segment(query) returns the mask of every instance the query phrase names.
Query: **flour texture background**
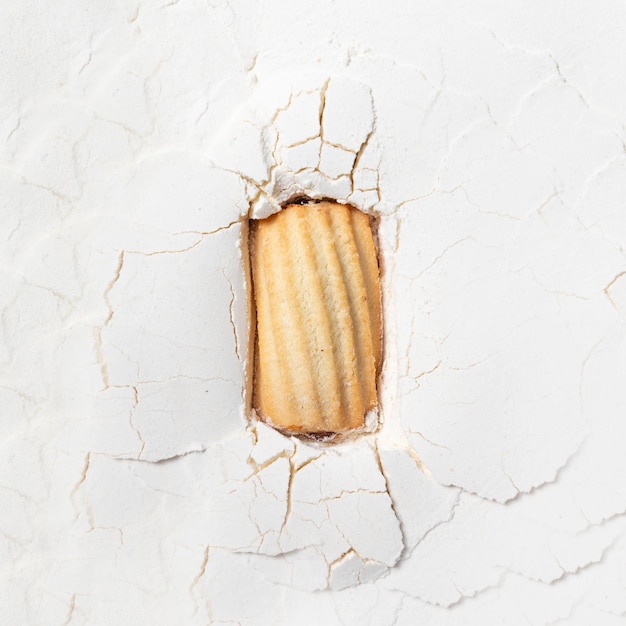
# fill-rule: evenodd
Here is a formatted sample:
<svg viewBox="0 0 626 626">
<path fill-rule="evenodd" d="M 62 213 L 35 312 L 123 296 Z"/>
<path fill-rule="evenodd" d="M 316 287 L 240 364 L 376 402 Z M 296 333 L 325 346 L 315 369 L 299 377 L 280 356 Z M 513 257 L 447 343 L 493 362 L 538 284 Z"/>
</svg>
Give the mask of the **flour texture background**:
<svg viewBox="0 0 626 626">
<path fill-rule="evenodd" d="M 15 625 L 203 624 L 287 625 L 623 624 L 626 620 L 626 128 L 626 8 L 622 2 L 367 2 L 290 3 L 283 0 L 26 2 L 0 6 L 0 259 L 0 623 Z M 248 218 L 266 218 L 294 195 L 334 198 L 378 217 L 384 313 L 384 362 L 379 387 L 381 427 L 358 438 L 330 446 L 285 436 L 249 418 L 250 346 L 245 242 Z"/>
</svg>

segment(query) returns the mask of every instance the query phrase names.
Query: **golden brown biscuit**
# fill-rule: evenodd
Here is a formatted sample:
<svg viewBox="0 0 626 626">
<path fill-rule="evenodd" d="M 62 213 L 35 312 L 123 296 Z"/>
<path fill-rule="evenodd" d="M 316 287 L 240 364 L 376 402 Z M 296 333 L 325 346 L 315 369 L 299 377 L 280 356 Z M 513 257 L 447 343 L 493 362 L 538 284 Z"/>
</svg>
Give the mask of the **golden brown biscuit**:
<svg viewBox="0 0 626 626">
<path fill-rule="evenodd" d="M 381 358 L 382 321 L 378 262 L 369 216 L 353 208 L 336 202 L 310 202 L 306 204 L 292 204 L 268 218 L 254 222 L 251 232 L 251 260 L 257 327 L 253 405 L 261 418 L 286 431 L 302 434 L 338 433 L 363 427 L 365 414 L 377 404 L 376 380 Z"/>
</svg>

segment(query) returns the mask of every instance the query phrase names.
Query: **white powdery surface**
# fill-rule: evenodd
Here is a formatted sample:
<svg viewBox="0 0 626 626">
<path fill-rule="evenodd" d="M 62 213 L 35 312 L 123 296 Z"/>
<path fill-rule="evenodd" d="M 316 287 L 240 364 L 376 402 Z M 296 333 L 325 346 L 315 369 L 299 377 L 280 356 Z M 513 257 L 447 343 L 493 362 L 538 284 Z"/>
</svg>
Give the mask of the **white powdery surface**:
<svg viewBox="0 0 626 626">
<path fill-rule="evenodd" d="M 0 624 L 445 624 L 622 624 L 626 616 L 626 420 L 626 43 L 626 11 L 617 0 L 594 5 L 466 3 L 320 3 L 314 10 L 284 2 L 147 2 L 116 6 L 32 1 L 0 9 L 3 84 L 0 106 L 2 308 L 0 338 Z M 267 216 L 297 195 L 334 198 L 377 216 L 384 290 L 385 360 L 380 387 L 382 426 L 377 432 L 334 445 L 286 437 L 247 415 L 250 352 L 245 257 L 247 219 Z"/>
</svg>

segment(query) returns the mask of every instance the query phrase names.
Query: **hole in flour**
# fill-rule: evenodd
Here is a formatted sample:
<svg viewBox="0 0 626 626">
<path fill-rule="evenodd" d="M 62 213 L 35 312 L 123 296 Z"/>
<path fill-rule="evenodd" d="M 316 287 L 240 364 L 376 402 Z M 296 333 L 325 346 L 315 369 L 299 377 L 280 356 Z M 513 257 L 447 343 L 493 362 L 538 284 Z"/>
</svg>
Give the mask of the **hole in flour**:
<svg viewBox="0 0 626 626">
<path fill-rule="evenodd" d="M 297 196 L 292 199 L 288 200 L 287 202 L 283 204 L 283 209 L 290 205 L 304 205 L 312 203 L 318 203 L 322 201 L 320 200 L 311 199 L 307 196 Z"/>
<path fill-rule="evenodd" d="M 278 212 L 267 218 L 249 221 L 248 246 L 251 282 L 251 347 L 254 353 L 249 369 L 251 408 L 258 418 L 286 434 L 303 436 L 322 441 L 328 441 L 348 433 L 370 432 L 377 427 L 378 381 L 382 358 L 382 318 L 380 276 L 376 239 L 376 221 L 354 207 L 327 199 L 313 200 L 305 196 L 295 196 Z"/>
</svg>

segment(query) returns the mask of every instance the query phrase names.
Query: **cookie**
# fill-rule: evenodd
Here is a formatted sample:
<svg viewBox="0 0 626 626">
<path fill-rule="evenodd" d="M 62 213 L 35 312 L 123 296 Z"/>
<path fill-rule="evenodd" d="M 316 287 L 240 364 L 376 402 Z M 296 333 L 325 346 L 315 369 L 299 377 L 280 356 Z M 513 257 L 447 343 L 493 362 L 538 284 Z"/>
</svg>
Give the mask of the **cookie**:
<svg viewBox="0 0 626 626">
<path fill-rule="evenodd" d="M 382 337 L 381 299 L 378 263 L 374 239 L 369 216 L 352 207 L 325 201 L 292 204 L 270 217 L 252 223 L 250 249 L 257 332 L 256 336 L 253 404 L 258 416 L 280 429 L 295 434 L 327 434 L 345 432 L 363 427 L 366 413 L 377 406 L 377 374 L 380 369 Z"/>
</svg>

